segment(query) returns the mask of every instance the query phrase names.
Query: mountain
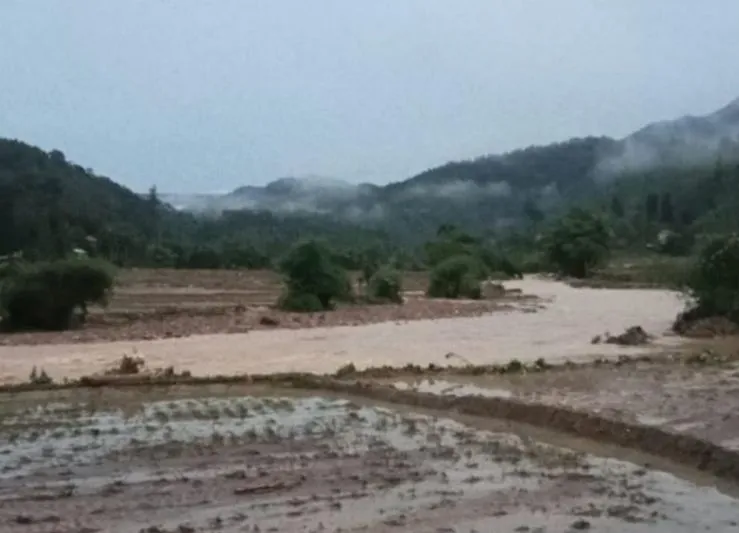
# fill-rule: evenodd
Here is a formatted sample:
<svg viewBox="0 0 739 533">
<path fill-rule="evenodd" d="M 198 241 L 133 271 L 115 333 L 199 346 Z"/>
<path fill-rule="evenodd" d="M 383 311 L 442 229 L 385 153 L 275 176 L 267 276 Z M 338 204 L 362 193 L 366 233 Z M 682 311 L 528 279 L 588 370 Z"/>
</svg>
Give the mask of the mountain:
<svg viewBox="0 0 739 533">
<path fill-rule="evenodd" d="M 627 172 L 635 172 L 649 170 L 659 166 L 679 167 L 710 163 L 718 158 L 725 160 L 735 160 L 739 155 L 739 97 L 726 106 L 706 116 L 685 116 L 675 120 L 656 122 L 648 125 L 618 142 L 604 156 L 596 168 L 596 174 L 609 177 Z"/>
<path fill-rule="evenodd" d="M 243 210 L 224 213 L 218 217 L 200 217 L 173 208 L 154 194 L 142 195 L 67 160 L 63 153 L 57 150 L 48 152 L 16 140 L 0 139 L 0 263 L 3 256 L 20 250 L 30 257 L 44 258 L 65 256 L 74 248 L 90 249 L 121 264 L 214 267 L 224 263 L 245 266 L 262 266 L 282 253 L 299 238 L 309 236 L 326 238 L 339 249 L 357 247 L 358 243 L 381 243 L 389 241 L 381 231 L 357 227 L 326 216 Z M 270 191 L 281 190 L 276 185 Z"/>
<path fill-rule="evenodd" d="M 450 221 L 477 229 L 492 230 L 517 224 L 526 218 L 525 207 L 532 203 L 546 211 L 567 203 L 577 202 L 596 194 L 602 183 L 623 175 L 649 171 L 656 168 L 681 168 L 714 163 L 718 158 L 726 162 L 739 159 L 739 98 L 713 113 L 703 116 L 686 116 L 673 120 L 652 123 L 622 139 L 603 137 L 577 138 L 544 146 L 534 146 L 497 155 L 486 155 L 472 160 L 451 162 L 424 171 L 403 181 L 383 186 L 365 184 L 353 185 L 339 180 L 315 177 L 278 179 L 264 187 L 243 186 L 228 194 L 201 199 L 191 204 L 191 210 L 216 211 L 239 209 L 264 210 L 276 213 L 315 213 L 404 233 L 411 240 L 429 235 L 438 225 Z"/>
<path fill-rule="evenodd" d="M 0 255 L 22 249 L 41 255 L 57 255 L 74 246 L 81 246 L 90 234 L 101 240 L 103 246 L 115 246 L 107 236 L 114 234 L 122 241 L 136 234 L 151 236 L 156 229 L 155 219 L 187 219 L 187 216 L 162 206 L 156 207 L 130 190 L 105 177 L 97 176 L 91 171 L 67 161 L 63 153 L 57 150 L 47 153 L 40 149 L 15 140 L 0 140 Z"/>
<path fill-rule="evenodd" d="M 245 186 L 225 194 L 143 196 L 68 160 L 57 150 L 47 152 L 16 140 L 0 140 L 0 256 L 21 249 L 41 257 L 58 256 L 95 238 L 99 250 L 123 264 L 195 264 L 187 258 L 215 248 L 240 256 L 241 265 L 263 264 L 265 257 L 275 258 L 299 237 L 324 237 L 345 250 L 381 243 L 413 249 L 434 235 L 439 225 L 451 223 L 483 236 L 533 222 L 576 202 L 603 206 L 602 198 L 617 199 L 631 211 L 642 209 L 646 196 L 653 205 L 656 194 L 674 217 L 716 231 L 739 225 L 739 167 L 732 163 L 739 161 L 739 99 L 713 113 L 653 123 L 620 140 L 604 137 L 590 137 L 449 163 L 429 169 L 403 181 L 382 186 L 349 183 L 337 179 L 314 176 L 281 178 L 262 187 Z M 186 211 L 209 213 L 208 217 Z M 235 254 L 245 246 L 249 252 Z"/>
</svg>

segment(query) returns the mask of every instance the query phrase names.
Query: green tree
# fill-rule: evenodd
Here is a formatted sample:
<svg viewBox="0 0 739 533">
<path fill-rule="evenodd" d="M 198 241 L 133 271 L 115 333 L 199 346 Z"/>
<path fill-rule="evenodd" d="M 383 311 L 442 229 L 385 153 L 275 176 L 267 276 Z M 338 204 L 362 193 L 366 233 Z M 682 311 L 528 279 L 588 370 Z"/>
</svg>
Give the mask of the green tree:
<svg viewBox="0 0 739 533">
<path fill-rule="evenodd" d="M 611 199 L 610 209 L 611 213 L 615 218 L 620 219 L 624 217 L 625 212 L 623 204 L 619 197 L 614 195 Z"/>
<path fill-rule="evenodd" d="M 659 210 L 660 214 L 660 222 L 669 225 L 675 223 L 675 218 L 673 206 L 672 197 L 670 193 L 663 193 L 660 198 L 660 206 Z"/>
<path fill-rule="evenodd" d="M 478 299 L 482 297 L 481 281 L 485 279 L 487 272 L 484 264 L 478 257 L 469 255 L 459 255 L 448 258 L 437 265 L 431 270 L 427 296 L 434 298 L 463 298 Z"/>
<path fill-rule="evenodd" d="M 659 213 L 659 196 L 653 193 L 649 193 L 646 197 L 645 204 L 645 208 L 646 218 L 648 222 L 652 222 L 656 221 Z"/>
<path fill-rule="evenodd" d="M 687 290 L 690 296 L 694 299 L 696 306 L 693 312 L 695 316 L 725 316 L 739 323 L 739 235 L 734 234 L 714 239 L 702 250 L 696 263 L 687 280 Z"/>
<path fill-rule="evenodd" d="M 402 280 L 402 274 L 396 269 L 388 265 L 383 265 L 373 274 L 369 280 L 367 293 L 370 300 L 376 302 L 381 303 L 386 302 L 399 303 L 403 302 L 402 292 L 403 288 Z"/>
<path fill-rule="evenodd" d="M 530 222 L 535 229 L 539 224 L 543 221 L 545 217 L 544 213 L 538 205 L 535 200 L 531 198 L 527 198 L 524 202 L 523 207 L 523 212 L 525 216 Z"/>
<path fill-rule="evenodd" d="M 347 273 L 333 260 L 330 249 L 321 242 L 314 240 L 307 240 L 299 243 L 293 247 L 281 263 L 280 268 L 286 277 L 286 293 L 278 303 L 281 307 L 296 311 L 317 310 L 332 310 L 337 300 L 347 299 L 351 298 L 351 284 Z"/>
<path fill-rule="evenodd" d="M 609 252 L 610 233 L 603 219 L 592 213 L 580 208 L 574 208 L 555 223 L 546 240 L 546 251 L 549 261 L 562 274 L 579 278 L 587 277 L 593 268 L 605 259 Z"/>
<path fill-rule="evenodd" d="M 90 259 L 66 259 L 61 260 L 22 265 L 15 268 L 9 276 L 5 277 L 0 287 L 0 307 L 4 311 L 3 326 L 11 330 L 35 329 L 48 330 L 60 330 L 70 328 L 74 323 L 75 312 L 79 311 L 81 323 L 86 319 L 88 304 L 103 304 L 107 302 L 114 285 L 115 273 L 111 265 L 103 261 Z"/>
</svg>

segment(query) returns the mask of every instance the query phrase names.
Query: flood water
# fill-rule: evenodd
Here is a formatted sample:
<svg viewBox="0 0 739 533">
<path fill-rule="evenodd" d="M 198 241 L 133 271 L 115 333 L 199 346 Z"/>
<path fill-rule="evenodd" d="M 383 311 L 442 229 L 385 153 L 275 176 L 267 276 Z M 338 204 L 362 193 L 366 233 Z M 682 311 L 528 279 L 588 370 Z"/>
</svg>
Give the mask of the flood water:
<svg viewBox="0 0 739 533">
<path fill-rule="evenodd" d="M 358 367 L 381 365 L 426 364 L 433 363 L 445 365 L 466 360 L 475 364 L 506 362 L 513 358 L 529 362 L 543 357 L 548 361 L 581 360 L 596 356 L 609 356 L 657 349 L 680 342 L 676 338 L 664 335 L 684 304 L 679 295 L 670 291 L 633 289 L 625 290 L 574 288 L 559 282 L 534 278 L 504 283 L 506 287 L 522 289 L 523 293 L 542 297 L 545 308 L 536 312 L 524 309 L 495 312 L 486 316 L 471 318 L 453 318 L 347 327 L 257 331 L 244 334 L 223 334 L 145 341 L 29 346 L 0 346 L 0 382 L 25 381 L 33 365 L 42 367 L 54 378 L 73 378 L 103 370 L 124 354 L 131 354 L 135 348 L 151 367 L 173 366 L 197 375 L 299 371 L 332 372 L 351 361 Z M 658 337 L 651 347 L 629 347 L 591 344 L 591 339 L 606 332 L 617 334 L 636 324 Z M 462 357 L 449 359 L 445 356 L 451 352 Z"/>
</svg>

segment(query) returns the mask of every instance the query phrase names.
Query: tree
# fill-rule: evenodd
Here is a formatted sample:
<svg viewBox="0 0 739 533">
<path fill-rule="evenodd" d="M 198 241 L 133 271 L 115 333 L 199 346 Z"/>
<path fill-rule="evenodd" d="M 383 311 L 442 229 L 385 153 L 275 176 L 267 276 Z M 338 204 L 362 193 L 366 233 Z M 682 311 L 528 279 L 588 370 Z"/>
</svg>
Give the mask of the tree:
<svg viewBox="0 0 739 533">
<path fill-rule="evenodd" d="M 453 225 L 442 225 L 437 232 L 437 239 L 427 242 L 424 246 L 426 254 L 427 263 L 431 268 L 450 258 L 461 255 L 479 255 L 482 247 L 479 240 L 461 231 Z"/>
<path fill-rule="evenodd" d="M 399 303 L 403 302 L 402 292 L 403 288 L 402 279 L 402 275 L 398 270 L 387 265 L 383 265 L 376 271 L 369 280 L 367 288 L 367 294 L 370 300 L 376 302 L 381 303 L 386 302 Z"/>
<path fill-rule="evenodd" d="M 433 268 L 430 274 L 430 280 L 427 295 L 433 298 L 462 298 L 478 299 L 482 297 L 481 282 L 487 275 L 485 266 L 478 257 L 469 255 L 458 255 L 444 260 Z"/>
<path fill-rule="evenodd" d="M 536 201 L 531 198 L 527 198 L 524 202 L 523 207 L 523 212 L 525 216 L 531 223 L 533 227 L 537 227 L 544 219 L 545 217 L 544 213 L 541 209 L 537 204 Z"/>
<path fill-rule="evenodd" d="M 69 329 L 72 325 L 75 312 L 80 311 L 80 319 L 84 322 L 89 304 L 106 304 L 114 284 L 115 274 L 111 265 L 102 261 L 87 259 L 66 259 L 49 262 L 42 262 L 17 266 L 4 278 L 0 287 L 0 306 L 5 316 L 2 324 L 10 330 L 34 329 L 49 330 Z"/>
<path fill-rule="evenodd" d="M 610 233 L 603 219 L 592 213 L 580 208 L 574 208 L 555 223 L 546 240 L 546 252 L 549 260 L 558 270 L 562 274 L 579 278 L 588 277 L 593 267 L 597 266 L 608 254 L 609 250 Z"/>
<path fill-rule="evenodd" d="M 624 217 L 625 212 L 623 204 L 619 197 L 614 195 L 611 199 L 610 210 L 614 217 L 620 219 Z"/>
<path fill-rule="evenodd" d="M 280 268 L 286 277 L 286 292 L 277 305 L 290 310 L 300 311 L 327 310 L 333 309 L 336 300 L 348 299 L 351 295 L 351 285 L 347 273 L 338 265 L 333 260 L 329 249 L 321 242 L 314 240 L 307 240 L 299 243 L 293 247 L 281 263 Z"/>
<path fill-rule="evenodd" d="M 687 285 L 687 290 L 690 296 L 694 299 L 696 306 L 693 311 L 694 317 L 713 316 L 724 316 L 739 323 L 739 235 L 733 234 L 728 236 L 715 239 L 708 244 L 701 252 L 697 261 L 688 278 Z"/>
<path fill-rule="evenodd" d="M 658 216 L 659 210 L 659 195 L 652 193 L 650 193 L 646 196 L 645 205 L 646 218 L 648 222 L 652 222 L 656 221 Z"/>
<path fill-rule="evenodd" d="M 675 218 L 672 200 L 672 197 L 670 193 L 663 193 L 660 198 L 660 209 L 659 207 L 660 221 L 661 223 L 669 225 L 675 223 Z"/>
</svg>

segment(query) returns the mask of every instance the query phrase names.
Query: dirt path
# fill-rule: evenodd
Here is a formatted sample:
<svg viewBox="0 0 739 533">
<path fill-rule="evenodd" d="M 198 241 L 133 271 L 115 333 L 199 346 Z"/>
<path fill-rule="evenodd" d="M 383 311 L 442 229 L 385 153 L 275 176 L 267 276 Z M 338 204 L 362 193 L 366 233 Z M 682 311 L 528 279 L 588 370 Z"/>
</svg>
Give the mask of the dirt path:
<svg viewBox="0 0 739 533">
<path fill-rule="evenodd" d="M 188 369 L 195 375 L 284 372 L 289 371 L 330 372 L 351 361 L 358 367 L 384 365 L 423 364 L 450 364 L 445 355 L 452 352 L 475 363 L 505 362 L 515 358 L 526 362 L 541 358 L 554 361 L 586 359 L 595 356 L 609 356 L 663 348 L 678 343 L 677 339 L 662 335 L 683 305 L 678 296 L 667 291 L 639 290 L 576 289 L 557 282 L 528 279 L 505 285 L 541 297 L 546 308 L 535 312 L 509 310 L 478 317 L 414 321 L 406 323 L 384 323 L 361 326 L 291 330 L 254 331 L 247 334 L 201 335 L 185 338 L 136 341 L 28 346 L 0 346 L 0 382 L 26 381 L 32 366 L 42 367 L 55 379 L 72 378 L 101 371 L 125 354 L 139 353 L 152 368 L 174 365 L 177 369 Z M 659 336 L 654 346 L 633 348 L 611 345 L 591 345 L 592 336 L 608 331 L 619 333 L 632 325 L 641 325 L 648 332 Z"/>
<path fill-rule="evenodd" d="M 644 466 L 555 447 L 524 436 L 467 426 L 449 419 L 355 404 L 341 399 L 266 396 L 264 391 L 212 387 L 153 391 L 85 390 L 5 396 L 0 403 L 0 529 L 9 533 L 136 532 L 293 532 L 344 531 L 433 533 L 454 531 L 547 532 L 593 531 L 647 533 L 729 532 L 736 529 L 739 510 L 733 496 Z"/>
</svg>

